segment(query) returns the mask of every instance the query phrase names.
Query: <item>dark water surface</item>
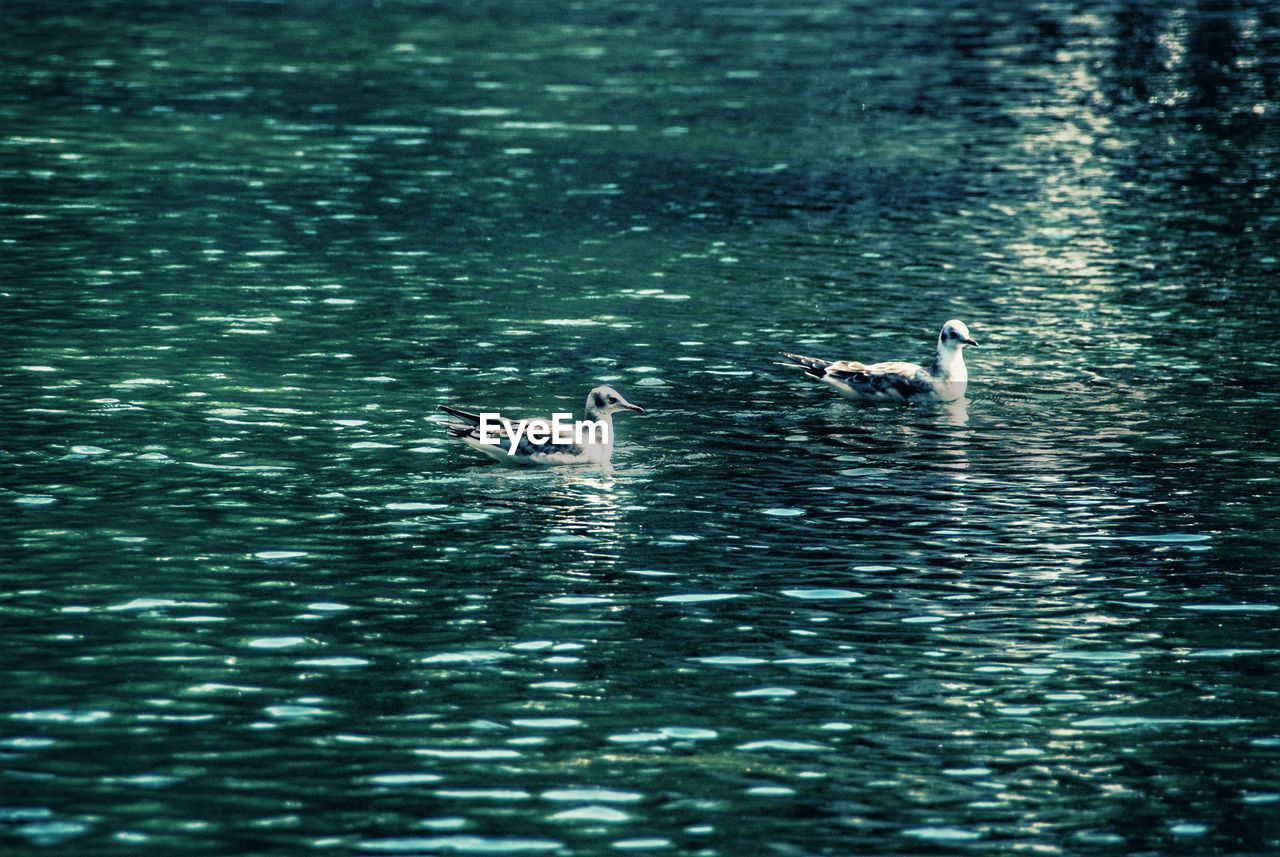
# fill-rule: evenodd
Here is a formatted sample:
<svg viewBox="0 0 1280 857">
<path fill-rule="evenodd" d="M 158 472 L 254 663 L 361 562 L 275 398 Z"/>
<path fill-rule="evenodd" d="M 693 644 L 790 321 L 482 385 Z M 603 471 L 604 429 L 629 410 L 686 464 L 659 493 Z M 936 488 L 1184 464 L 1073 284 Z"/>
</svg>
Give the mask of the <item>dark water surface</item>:
<svg viewBox="0 0 1280 857">
<path fill-rule="evenodd" d="M 496 2 L 8 4 L 0 86 L 0 850 L 5 854 L 503 854 L 1274 853 L 1280 846 L 1280 361 L 1280 131 L 1280 7 L 1268 2 L 1071 3 Z M 432 413 L 439 402 L 532 415 L 577 408 L 592 384 L 613 383 L 651 416 L 619 418 L 614 470 L 510 471 L 449 442 Z M 962 317 L 984 346 L 970 355 L 970 400 L 953 407 L 859 407 L 773 363 L 778 348 L 834 357 L 926 359 L 940 323 Z"/>
</svg>

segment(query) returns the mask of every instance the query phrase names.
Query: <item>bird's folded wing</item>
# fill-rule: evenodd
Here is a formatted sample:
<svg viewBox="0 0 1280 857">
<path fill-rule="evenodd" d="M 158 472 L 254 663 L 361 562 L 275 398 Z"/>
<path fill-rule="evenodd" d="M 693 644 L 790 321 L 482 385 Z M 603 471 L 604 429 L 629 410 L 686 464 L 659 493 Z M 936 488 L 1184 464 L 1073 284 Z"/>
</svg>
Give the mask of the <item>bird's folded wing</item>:
<svg viewBox="0 0 1280 857">
<path fill-rule="evenodd" d="M 498 440 L 497 448 L 507 453 L 511 448 L 511 436 L 518 433 L 519 438 L 513 457 L 530 459 L 541 462 L 551 457 L 552 463 L 583 455 L 584 449 L 571 440 L 558 442 L 553 436 L 542 442 L 531 441 L 528 435 L 529 423 L 536 423 L 546 426 L 546 430 L 540 430 L 540 434 L 549 432 L 551 421 L 544 419 L 523 420 L 515 421 L 500 417 L 498 426 L 490 419 L 488 438 Z M 468 437 L 474 440 L 480 440 L 479 426 L 464 426 L 450 423 L 449 427 L 456 437 Z M 456 412 L 452 409 L 445 409 L 462 419 L 465 412 Z"/>
<path fill-rule="evenodd" d="M 515 456 L 526 457 L 536 461 L 544 461 L 550 458 L 552 462 L 561 461 L 566 461 L 583 454 L 583 449 L 571 440 L 564 442 L 558 442 L 552 437 L 541 443 L 530 442 L 527 433 L 522 435 L 516 449 Z M 504 439 L 504 447 L 509 449 L 510 443 Z M 544 419 L 538 422 L 549 422 Z"/>
<path fill-rule="evenodd" d="M 896 395 L 906 398 L 932 391 L 933 385 L 927 373 L 919 365 L 903 362 L 884 362 L 866 366 L 856 363 L 833 364 L 827 371 L 854 388 L 866 393 Z"/>
<path fill-rule="evenodd" d="M 840 380 L 849 380 L 858 378 L 865 375 L 868 367 L 860 362 L 854 361 L 836 361 L 829 364 L 825 367 L 825 374 L 832 376 Z"/>
</svg>

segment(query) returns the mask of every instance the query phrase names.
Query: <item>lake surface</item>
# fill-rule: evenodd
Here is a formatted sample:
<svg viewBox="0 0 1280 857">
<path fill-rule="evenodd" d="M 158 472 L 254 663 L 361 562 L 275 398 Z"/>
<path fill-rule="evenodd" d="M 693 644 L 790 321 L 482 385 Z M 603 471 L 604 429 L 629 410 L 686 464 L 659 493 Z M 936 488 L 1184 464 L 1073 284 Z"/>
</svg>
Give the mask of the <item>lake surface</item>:
<svg viewBox="0 0 1280 857">
<path fill-rule="evenodd" d="M 487 2 L 15 4 L 0 35 L 0 666 L 0 849 L 6 854 L 595 854 L 1274 853 L 1280 846 L 1280 279 L 1280 9 L 1266 2 L 1071 3 Z M 621 416 L 612 470 L 521 471 L 494 466 L 446 437 L 437 404 L 529 416 L 574 409 L 594 384 L 611 383 L 650 414 Z M 972 329 L 969 400 L 950 407 L 859 407 L 774 361 L 780 349 L 836 358 L 928 360 L 940 324 L 955 316 Z"/>
</svg>

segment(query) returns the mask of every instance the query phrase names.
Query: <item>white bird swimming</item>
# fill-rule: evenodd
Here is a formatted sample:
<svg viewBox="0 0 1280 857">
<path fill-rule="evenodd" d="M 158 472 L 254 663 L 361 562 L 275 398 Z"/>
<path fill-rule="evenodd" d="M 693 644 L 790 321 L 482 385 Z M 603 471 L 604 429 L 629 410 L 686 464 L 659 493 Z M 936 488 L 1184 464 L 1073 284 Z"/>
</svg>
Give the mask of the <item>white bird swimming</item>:
<svg viewBox="0 0 1280 857">
<path fill-rule="evenodd" d="M 557 412 L 551 419 L 508 420 L 495 413 L 476 414 L 441 405 L 440 409 L 464 422 L 446 424 L 450 434 L 480 452 L 504 464 L 546 466 L 590 464 L 607 465 L 611 458 L 614 442 L 612 414 L 624 410 L 644 414 L 644 409 L 629 402 L 611 386 L 598 386 L 587 395 L 584 420 L 572 422 L 561 420 L 572 415 Z"/>
<path fill-rule="evenodd" d="M 786 358 L 804 368 L 807 375 L 828 385 L 847 398 L 860 400 L 885 402 L 930 401 L 950 402 L 964 397 L 968 376 L 963 356 L 963 348 L 968 345 L 977 346 L 978 342 L 970 336 L 967 326 L 960 320 L 949 320 L 943 325 L 938 338 L 934 360 L 928 369 L 913 363 L 892 361 L 867 365 L 856 361 L 830 361 L 783 352 Z"/>
</svg>

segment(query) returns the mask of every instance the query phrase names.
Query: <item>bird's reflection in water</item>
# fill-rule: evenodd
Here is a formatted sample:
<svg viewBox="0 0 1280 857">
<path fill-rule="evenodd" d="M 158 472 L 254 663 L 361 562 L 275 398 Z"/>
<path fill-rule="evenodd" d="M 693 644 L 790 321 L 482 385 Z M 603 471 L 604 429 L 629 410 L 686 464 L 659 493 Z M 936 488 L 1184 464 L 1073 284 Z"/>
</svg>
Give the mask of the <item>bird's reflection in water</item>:
<svg viewBox="0 0 1280 857">
<path fill-rule="evenodd" d="M 963 397 L 954 401 L 937 405 L 934 425 L 942 431 L 931 431 L 930 441 L 935 449 L 933 470 L 947 482 L 943 492 L 957 498 L 952 525 L 961 526 L 968 509 L 968 498 L 971 480 L 969 455 L 974 433 L 969 427 L 969 400 Z"/>
<path fill-rule="evenodd" d="M 544 491 L 538 499 L 538 509 L 546 527 L 544 541 L 552 544 L 577 545 L 583 558 L 592 564 L 601 563 L 612 565 L 619 561 L 622 553 L 621 526 L 624 515 L 623 500 L 628 493 L 611 468 L 560 468 L 545 475 Z"/>
<path fill-rule="evenodd" d="M 967 426 L 969 421 L 969 399 L 962 397 L 954 401 L 939 405 L 937 409 L 940 417 L 938 424 L 952 426 Z"/>
<path fill-rule="evenodd" d="M 619 541 L 623 518 L 633 495 L 636 473 L 630 470 L 620 472 L 611 467 L 500 468 L 479 465 L 470 474 L 471 493 L 484 497 L 483 506 L 512 513 L 519 519 L 524 530 L 523 539 L 568 545 L 589 540 L 600 550 L 612 555 L 620 552 Z"/>
</svg>

